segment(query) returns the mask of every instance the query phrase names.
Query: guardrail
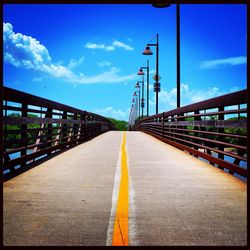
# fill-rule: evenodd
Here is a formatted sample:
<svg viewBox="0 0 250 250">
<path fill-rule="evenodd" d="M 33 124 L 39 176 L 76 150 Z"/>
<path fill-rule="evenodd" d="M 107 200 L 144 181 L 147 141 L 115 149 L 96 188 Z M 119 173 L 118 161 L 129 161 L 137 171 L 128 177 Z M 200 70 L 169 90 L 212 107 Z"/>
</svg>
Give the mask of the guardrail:
<svg viewBox="0 0 250 250">
<path fill-rule="evenodd" d="M 243 162 L 247 163 L 247 101 L 247 90 L 240 91 L 203 101 L 166 112 L 144 118 L 135 124 L 132 130 L 137 130 L 145 132 L 161 140 L 178 148 L 188 152 L 193 155 L 207 160 L 213 165 L 217 166 L 222 169 L 227 169 L 232 174 L 236 173 L 244 177 L 247 177 L 247 169 L 241 166 Z"/>
<path fill-rule="evenodd" d="M 9 88 L 3 87 L 3 94 L 4 101 L 3 106 L 3 129 L 4 133 L 3 144 L 4 144 L 3 161 L 4 179 L 7 179 L 28 169 L 45 158 L 88 140 L 100 134 L 110 130 L 116 130 L 115 126 L 106 118 L 96 114 L 81 110 L 65 105 L 29 94 Z"/>
</svg>

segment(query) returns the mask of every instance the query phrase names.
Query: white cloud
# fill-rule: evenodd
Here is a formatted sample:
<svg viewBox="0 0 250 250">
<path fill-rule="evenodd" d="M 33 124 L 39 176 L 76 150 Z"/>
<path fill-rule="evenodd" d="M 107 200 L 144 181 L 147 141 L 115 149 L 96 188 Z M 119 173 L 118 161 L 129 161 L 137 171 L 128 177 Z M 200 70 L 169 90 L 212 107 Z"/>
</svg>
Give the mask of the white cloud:
<svg viewBox="0 0 250 250">
<path fill-rule="evenodd" d="M 84 47 L 90 49 L 102 49 L 107 51 L 111 51 L 115 50 L 115 47 L 111 45 L 105 46 L 107 45 L 101 44 L 92 43 L 88 42 Z"/>
<path fill-rule="evenodd" d="M 72 59 L 67 67 L 63 66 L 61 62 L 56 64 L 52 62 L 52 60 L 46 47 L 33 37 L 24 35 L 20 33 L 15 33 L 13 30 L 13 26 L 9 23 L 3 23 L 4 59 L 5 62 L 11 64 L 16 67 L 20 67 L 37 71 L 42 72 L 54 77 L 61 78 L 65 80 L 74 84 L 83 84 L 106 83 L 118 83 L 134 79 L 136 78 L 136 74 L 122 75 L 117 74 L 121 71 L 119 68 L 113 67 L 107 71 L 97 74 L 93 76 L 86 76 L 84 73 L 76 74 L 71 70 L 83 63 L 84 56 L 77 60 Z M 105 47 L 109 50 L 111 48 Z"/>
<path fill-rule="evenodd" d="M 24 35 L 20 33 L 15 33 L 13 30 L 13 26 L 9 23 L 4 23 L 3 26 L 4 55 L 4 60 L 9 63 L 17 67 L 23 67 L 27 69 L 32 69 L 43 72 L 47 73 L 56 77 L 72 77 L 72 72 L 65 67 L 60 65 L 56 65 L 52 63 L 51 58 L 48 51 L 45 46 L 41 45 L 39 41 L 32 37 Z"/>
<path fill-rule="evenodd" d="M 200 64 L 200 68 L 202 69 L 206 69 L 217 68 L 218 66 L 229 65 L 233 66 L 242 64 L 246 64 L 246 60 L 247 61 L 245 56 L 240 56 L 236 57 L 232 57 L 220 59 L 210 60 L 202 61 Z"/>
<path fill-rule="evenodd" d="M 99 44 L 89 42 L 84 45 L 85 48 L 92 49 L 101 49 L 107 51 L 113 51 L 117 48 L 122 48 L 126 50 L 134 50 L 134 48 L 129 45 L 127 45 L 124 43 L 117 40 L 115 40 L 111 45 Z"/>
<path fill-rule="evenodd" d="M 105 45 L 103 44 L 98 44 L 100 45 L 97 44 L 88 42 L 84 47 L 90 49 L 104 49 L 105 47 Z"/>
<path fill-rule="evenodd" d="M 68 65 L 69 70 L 70 69 L 73 69 L 77 67 L 82 64 L 85 59 L 85 57 L 80 57 L 82 58 L 77 59 L 79 60 L 71 59 Z"/>
<path fill-rule="evenodd" d="M 126 120 L 128 115 L 129 109 L 125 111 L 123 111 L 120 109 L 116 109 L 111 106 L 109 106 L 109 107 L 101 109 L 96 109 L 95 108 L 94 113 L 97 113 L 103 116 L 108 117 L 114 118 L 120 120 Z"/>
<path fill-rule="evenodd" d="M 220 90 L 218 87 L 213 87 L 206 89 L 195 89 L 191 90 L 188 84 L 182 84 L 181 87 L 182 94 L 184 97 L 184 98 L 188 99 L 188 103 L 193 103 L 208 99 L 225 94 L 225 92 Z"/>
<path fill-rule="evenodd" d="M 101 67 L 105 67 L 108 66 L 106 67 L 111 66 L 111 62 L 107 61 L 108 60 L 104 60 L 97 63 L 97 65 Z"/>
<path fill-rule="evenodd" d="M 182 82 L 181 87 L 181 106 L 184 106 L 193 103 L 208 99 L 225 94 L 226 94 L 226 92 L 221 90 L 217 87 L 215 86 L 210 88 L 204 89 L 191 89 L 189 85 Z M 172 89 L 168 91 L 169 90 L 162 89 L 160 93 L 159 94 L 159 111 L 161 112 L 171 110 L 176 108 L 176 100 L 177 90 L 176 88 L 172 88 Z M 153 94 L 152 98 L 149 102 L 150 106 L 155 106 L 155 94 Z"/>
<path fill-rule="evenodd" d="M 116 50 L 115 49 L 115 47 L 111 45 L 109 45 L 105 47 L 105 50 L 110 51 Z"/>
<path fill-rule="evenodd" d="M 110 70 L 103 72 L 94 76 L 84 77 L 86 76 L 76 77 L 72 78 L 71 81 L 76 83 L 83 84 L 104 83 L 117 83 L 126 81 L 136 79 L 136 74 L 125 75 L 123 76 L 118 75 L 118 74 L 120 71 L 120 69 L 115 67 L 112 67 Z"/>
<path fill-rule="evenodd" d="M 127 45 L 117 40 L 116 40 L 111 44 L 116 47 L 123 48 L 126 50 L 134 50 L 134 48 L 129 45 Z"/>
</svg>

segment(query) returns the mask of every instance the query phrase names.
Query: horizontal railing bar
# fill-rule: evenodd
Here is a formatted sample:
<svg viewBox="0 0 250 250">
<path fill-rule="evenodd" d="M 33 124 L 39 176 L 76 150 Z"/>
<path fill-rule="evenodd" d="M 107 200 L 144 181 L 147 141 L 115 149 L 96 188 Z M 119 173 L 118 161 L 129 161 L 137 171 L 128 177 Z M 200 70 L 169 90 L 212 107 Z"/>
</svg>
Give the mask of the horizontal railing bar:
<svg viewBox="0 0 250 250">
<path fill-rule="evenodd" d="M 172 134 L 184 137 L 192 138 L 193 139 L 202 141 L 211 143 L 220 145 L 224 146 L 233 147 L 238 149 L 245 150 L 246 152 L 247 148 L 247 147 L 239 145 L 229 143 L 225 142 L 217 141 L 218 140 L 213 140 L 201 137 L 193 136 L 185 134 L 178 133 L 172 132 L 164 131 L 164 133 Z"/>
<path fill-rule="evenodd" d="M 243 161 L 247 161 L 247 158 L 241 156 L 235 155 L 237 154 L 232 154 L 228 152 L 219 150 L 215 148 L 213 148 L 200 144 L 199 144 L 189 141 L 179 138 L 166 135 L 164 135 L 164 138 L 167 137 L 173 140 L 177 140 L 182 142 L 187 143 L 191 145 L 196 146 L 200 148 L 207 149 L 211 151 L 218 152 L 216 153 L 221 153 L 221 154 L 229 156 L 233 158 L 236 158 Z M 162 136 L 159 132 L 158 134 L 161 136 Z M 152 131 L 153 130 L 149 130 L 147 131 Z M 146 131 L 148 130 L 144 130 Z"/>
<path fill-rule="evenodd" d="M 175 119 L 190 118 L 194 117 L 209 116 L 225 114 L 232 114 L 247 113 L 247 109 L 239 109 L 235 110 L 229 110 L 217 112 L 203 113 L 188 115 L 179 116 L 173 117 L 169 116 L 171 117 L 165 117 L 163 118 L 167 120 L 172 119 L 170 120 Z"/>
<path fill-rule="evenodd" d="M 8 117 L 4 117 L 3 122 L 5 124 L 13 125 L 22 124 L 50 124 L 54 123 L 73 124 L 85 124 L 85 121 L 80 120 L 59 119 L 53 118 L 42 118 L 36 117 L 38 118 L 30 117 L 10 117 L 6 116 Z M 100 123 L 102 122 L 97 121 L 94 123 Z M 93 123 L 90 121 L 86 121 L 88 123 Z M 104 123 L 103 121 L 102 124 Z M 108 125 L 108 122 L 107 123 Z"/>
<path fill-rule="evenodd" d="M 172 127 L 165 127 L 165 129 L 177 130 L 187 132 L 192 132 L 204 134 L 219 136 L 230 137 L 240 139 L 245 139 L 246 141 L 247 137 L 247 136 L 235 134 L 225 133 L 221 133 L 206 131 L 199 130 L 185 129 L 178 128 Z"/>
<path fill-rule="evenodd" d="M 62 113 L 54 112 L 50 112 L 43 110 L 33 109 L 29 109 L 29 108 L 25 110 L 29 113 L 47 114 L 51 114 L 54 115 L 61 116 L 64 114 Z M 7 111 L 11 111 L 9 110 L 16 111 L 23 111 L 23 108 L 21 107 L 7 106 L 3 106 L 3 109 Z M 69 116 L 73 116 L 71 115 L 66 115 Z"/>
<path fill-rule="evenodd" d="M 164 116 L 171 116 L 185 113 L 203 110 L 207 109 L 211 109 L 221 107 L 243 104 L 247 103 L 247 90 L 245 89 L 236 92 L 217 97 L 185 106 L 172 110 L 165 112 L 164 111 Z M 148 117 L 142 118 L 138 123 L 138 124 L 149 119 L 161 117 L 163 117 L 163 113 L 162 113 Z"/>
<path fill-rule="evenodd" d="M 164 126 L 198 126 L 207 127 L 226 128 L 246 128 L 247 122 L 247 120 L 234 120 L 236 121 L 228 120 L 208 120 L 210 121 L 202 120 L 198 120 L 196 121 L 187 121 L 169 122 L 164 122 Z"/>
<path fill-rule="evenodd" d="M 166 138 L 163 138 L 159 136 L 157 136 L 152 133 L 145 131 L 147 133 L 167 143 L 193 154 L 200 157 L 208 160 L 209 161 L 219 165 L 220 166 L 230 170 L 242 176 L 246 177 L 247 175 L 247 170 L 242 168 L 237 165 L 218 158 L 216 158 L 208 154 L 201 152 L 197 150 L 184 145 L 171 140 Z"/>
<path fill-rule="evenodd" d="M 21 151 L 22 150 L 35 148 L 36 147 L 40 147 L 48 144 L 52 142 L 55 142 L 64 140 L 74 137 L 79 137 L 79 140 L 82 140 L 80 139 L 85 137 L 83 136 L 85 136 L 88 131 L 89 133 L 88 129 L 86 132 L 82 133 L 69 136 L 68 136 L 61 138 L 58 139 L 48 140 L 47 141 L 33 144 L 27 145 L 25 147 L 21 147 L 14 149 L 10 149 L 4 152 L 6 154 L 10 154 Z M 61 135 L 62 135 L 66 133 L 62 133 Z M 74 131 L 70 132 L 73 133 L 73 132 Z M 91 130 L 90 128 L 89 130 Z"/>
<path fill-rule="evenodd" d="M 21 103 L 40 107 L 45 108 L 49 108 L 62 111 L 73 113 L 75 114 L 75 113 L 89 117 L 94 117 L 99 118 L 103 121 L 107 121 L 109 124 L 110 122 L 106 117 L 100 116 L 100 115 L 85 111 L 75 108 L 56 102 L 43 98 L 26 93 L 6 87 L 4 87 L 3 90 L 3 98 L 5 101 L 9 101 L 17 103 Z"/>
<path fill-rule="evenodd" d="M 207 134 L 211 135 L 218 136 L 230 137 L 240 139 L 245 139 L 246 141 L 247 137 L 245 136 L 235 135 L 222 133 L 210 132 L 199 130 L 195 130 L 181 129 L 173 127 L 165 127 L 164 130 L 168 129 L 169 130 L 176 130 L 180 131 L 178 130 L 185 132 L 192 132 L 196 133 Z M 157 130 L 163 131 L 162 130 L 162 128 L 159 124 Z M 185 134 L 175 133 L 178 135 L 186 136 L 189 134 Z M 150 126 L 143 125 L 143 129 L 144 128 L 150 127 Z M 167 132 L 175 134 L 174 133 L 173 131 L 169 131 Z M 198 138 L 202 138 L 200 137 L 195 137 Z M 232 144 L 235 145 L 237 144 Z M 154 128 L 154 125 L 153 126 Z"/>
<path fill-rule="evenodd" d="M 234 138 L 241 139 L 245 139 L 246 141 L 247 137 L 247 136 L 235 134 L 227 133 L 221 133 L 206 131 L 200 130 L 184 129 L 173 127 L 172 127 L 166 126 L 168 127 L 164 127 L 164 129 L 175 130 L 187 132 L 193 132 L 197 133 L 206 134 L 217 136 L 231 137 Z M 156 124 L 152 124 L 149 126 L 156 126 L 160 128 L 158 129 L 162 129 L 162 124 L 160 123 Z M 147 123 L 143 124 L 144 127 L 147 126 Z"/>
<path fill-rule="evenodd" d="M 56 102 L 43 98 L 26 93 L 16 90 L 6 87 L 4 87 L 4 92 L 3 90 L 4 96 L 4 100 L 9 101 L 20 103 L 25 103 L 25 104 L 37 106 L 46 108 L 50 108 L 58 110 L 61 110 L 69 112 L 76 113 L 85 114 L 85 111 L 83 111 L 79 109 L 73 108 L 69 106 Z"/>
<path fill-rule="evenodd" d="M 212 120 L 208 121 L 204 120 L 188 121 L 184 121 L 168 122 L 164 122 L 164 126 L 169 126 L 167 127 L 174 126 L 194 126 L 207 127 L 226 128 L 246 128 L 247 122 L 247 120 L 243 120 L 237 120 L 233 121 L 229 120 Z M 150 122 L 148 123 L 142 123 L 144 124 L 157 125 L 162 126 L 163 123 L 161 122 Z"/>
<path fill-rule="evenodd" d="M 28 133 L 41 132 L 49 130 L 48 131 L 63 129 L 69 129 L 74 127 L 70 126 L 54 126 L 56 127 L 52 127 L 38 128 L 31 128 L 15 130 L 11 130 L 5 129 L 4 133 L 7 134 L 15 134 Z"/>
</svg>

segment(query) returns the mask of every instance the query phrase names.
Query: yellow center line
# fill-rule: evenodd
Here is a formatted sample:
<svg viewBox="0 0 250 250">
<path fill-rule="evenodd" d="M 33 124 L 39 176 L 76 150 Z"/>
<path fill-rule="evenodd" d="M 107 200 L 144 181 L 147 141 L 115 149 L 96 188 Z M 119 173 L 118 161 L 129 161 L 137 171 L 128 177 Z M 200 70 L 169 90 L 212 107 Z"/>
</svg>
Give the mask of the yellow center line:
<svg viewBox="0 0 250 250">
<path fill-rule="evenodd" d="M 121 152 L 121 173 L 120 186 L 118 199 L 117 204 L 116 215 L 113 234 L 112 245 L 115 246 L 128 246 L 128 227 L 129 199 L 128 184 L 129 186 L 128 173 L 127 159 L 126 146 L 126 134 L 124 131 L 123 138 Z"/>
</svg>

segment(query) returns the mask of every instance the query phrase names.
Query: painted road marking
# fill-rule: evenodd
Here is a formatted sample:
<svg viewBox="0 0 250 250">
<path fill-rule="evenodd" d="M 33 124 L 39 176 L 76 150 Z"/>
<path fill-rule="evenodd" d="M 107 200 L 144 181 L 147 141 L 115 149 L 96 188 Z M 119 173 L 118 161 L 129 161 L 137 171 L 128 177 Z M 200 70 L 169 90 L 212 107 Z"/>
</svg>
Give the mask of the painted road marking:
<svg viewBox="0 0 250 250">
<path fill-rule="evenodd" d="M 107 246 L 111 246 L 112 245 L 112 241 L 114 225 L 115 220 L 116 216 L 116 211 L 118 198 L 120 181 L 121 171 L 121 158 L 122 140 L 119 152 L 118 162 L 117 162 L 115 175 L 113 191 L 112 200 L 112 206 L 110 216 L 109 225 L 107 233 L 107 237 L 106 244 Z"/>
<path fill-rule="evenodd" d="M 127 162 L 126 141 L 126 134 L 124 131 L 121 152 L 121 167 L 120 186 L 118 199 L 117 204 L 116 215 L 113 234 L 112 243 L 113 246 L 128 246 L 129 241 L 128 234 L 128 224 L 129 202 L 129 189 L 128 191 L 129 183 L 128 167 Z"/>
<path fill-rule="evenodd" d="M 130 217 L 135 213 L 135 205 L 133 201 L 134 197 L 134 193 L 132 184 L 129 178 L 129 173 L 128 175 L 129 169 L 128 162 L 129 162 L 126 145 L 126 135 L 124 132 L 121 142 L 119 153 L 118 161 L 116 167 L 113 192 L 112 199 L 112 204 L 109 223 L 107 234 L 107 238 L 106 243 L 107 246 L 116 245 L 126 245 L 130 244 L 134 245 L 138 245 L 138 241 L 136 239 L 136 231 L 135 218 L 128 219 L 128 213 Z M 124 217 L 121 223 L 119 214 L 123 214 L 121 209 L 123 201 L 120 200 L 126 197 L 127 202 L 127 208 L 125 208 L 127 215 L 127 222 L 125 222 L 126 228 L 124 232 Z M 124 187 L 126 186 L 125 181 L 127 184 L 127 190 L 124 197 Z"/>
</svg>

